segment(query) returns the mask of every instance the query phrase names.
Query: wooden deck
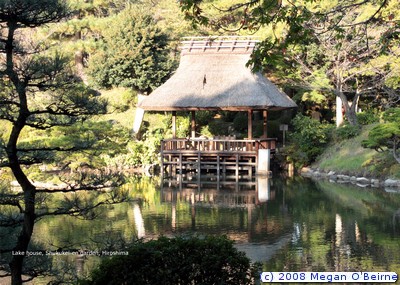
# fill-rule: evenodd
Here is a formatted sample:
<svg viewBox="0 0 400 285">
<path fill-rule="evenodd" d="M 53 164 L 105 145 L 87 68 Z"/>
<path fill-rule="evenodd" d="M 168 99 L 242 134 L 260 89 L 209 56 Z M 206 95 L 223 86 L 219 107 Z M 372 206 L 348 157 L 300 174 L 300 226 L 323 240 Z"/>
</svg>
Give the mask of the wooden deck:
<svg viewBox="0 0 400 285">
<path fill-rule="evenodd" d="M 246 140 L 240 140 L 227 138 L 223 139 L 181 138 L 183 139 L 167 139 L 161 141 L 161 166 L 163 173 L 166 171 L 172 175 L 185 173 L 190 171 L 194 171 L 200 174 L 202 172 L 215 172 L 219 177 L 222 173 L 223 177 L 228 173 L 232 173 L 237 177 L 244 173 L 247 177 L 252 177 L 257 170 L 258 160 L 258 154 L 260 149 L 270 149 L 272 154 L 275 152 L 276 144 L 276 138 L 265 138 Z"/>
</svg>

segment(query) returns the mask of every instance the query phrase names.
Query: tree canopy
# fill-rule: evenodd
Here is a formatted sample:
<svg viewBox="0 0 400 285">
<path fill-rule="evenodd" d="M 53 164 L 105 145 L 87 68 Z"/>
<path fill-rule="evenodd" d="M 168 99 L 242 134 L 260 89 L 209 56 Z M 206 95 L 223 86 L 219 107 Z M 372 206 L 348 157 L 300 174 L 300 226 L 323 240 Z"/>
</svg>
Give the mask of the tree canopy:
<svg viewBox="0 0 400 285">
<path fill-rule="evenodd" d="M 211 4 L 207 1 L 181 0 L 180 5 L 187 18 L 191 19 L 194 24 L 208 26 L 220 31 L 232 31 L 247 30 L 254 33 L 265 27 L 272 32 L 265 36 L 253 55 L 250 63 L 257 69 L 267 68 L 270 74 L 279 75 L 282 82 L 286 82 L 287 86 L 308 94 L 331 98 L 340 97 L 337 116 L 339 117 L 342 103 L 348 122 L 357 125 L 356 113 L 360 96 L 378 96 L 386 98 L 382 101 L 387 107 L 399 101 L 397 80 L 398 76 L 397 65 L 392 63 L 399 59 L 400 25 L 399 2 L 391 0 L 369 1 L 322 1 L 307 0 L 297 1 L 275 1 L 253 0 L 221 1 Z"/>
<path fill-rule="evenodd" d="M 18 228 L 20 231 L 12 248 L 0 248 L 0 253 L 8 253 L 10 257 L 8 266 L 0 265 L 0 269 L 10 273 L 13 284 L 22 284 L 24 274 L 32 278 L 41 273 L 34 269 L 24 268 L 24 255 L 11 255 L 12 251 L 26 252 L 29 246 L 34 226 L 36 220 L 48 215 L 78 215 L 90 218 L 90 211 L 99 205 L 118 202 L 126 197 L 114 195 L 98 200 L 84 199 L 78 194 L 55 209 L 46 206 L 47 199 L 40 195 L 44 193 L 70 192 L 74 193 L 84 190 L 104 188 L 107 180 L 107 187 L 111 187 L 120 180 L 118 175 L 104 175 L 98 171 L 86 171 L 75 176 L 71 175 L 62 188 L 56 190 L 36 185 L 28 176 L 26 166 L 50 161 L 58 153 L 75 152 L 93 147 L 97 141 L 90 137 L 90 132 L 82 133 L 74 139 L 66 134 L 69 127 L 76 127 L 91 116 L 106 112 L 106 102 L 98 98 L 97 94 L 84 85 L 80 78 L 76 77 L 67 57 L 63 56 L 62 51 L 53 48 L 49 50 L 50 45 L 37 29 L 43 25 L 59 21 L 70 14 L 64 1 L 50 0 L 23 1 L 3 1 L 0 5 L 0 21 L 1 25 L 0 50 L 2 56 L 0 60 L 0 119 L 6 130 L 1 132 L 0 167 L 8 167 L 21 188 L 23 193 L 0 193 L 0 206 L 9 210 L 0 212 L 0 227 Z M 46 132 L 59 132 L 59 137 L 68 136 L 65 140 L 46 139 Z M 22 139 L 28 132 L 35 132 L 39 137 L 28 142 Z"/>
<path fill-rule="evenodd" d="M 129 7 L 109 20 L 107 27 L 102 32 L 102 40 L 100 41 L 99 48 L 90 58 L 89 64 L 91 77 L 96 85 L 107 88 L 114 87 L 127 87 L 142 92 L 149 92 L 166 80 L 170 74 L 173 63 L 170 54 L 168 35 L 160 30 L 156 25 L 152 17 L 136 7 Z"/>
<path fill-rule="evenodd" d="M 369 133 L 368 139 L 363 141 L 362 144 L 365 147 L 374 149 L 378 151 L 387 151 L 391 152 L 396 161 L 400 164 L 400 156 L 399 152 L 400 146 L 400 108 L 392 108 L 384 112 L 382 116 L 383 122 L 374 127 Z"/>
</svg>

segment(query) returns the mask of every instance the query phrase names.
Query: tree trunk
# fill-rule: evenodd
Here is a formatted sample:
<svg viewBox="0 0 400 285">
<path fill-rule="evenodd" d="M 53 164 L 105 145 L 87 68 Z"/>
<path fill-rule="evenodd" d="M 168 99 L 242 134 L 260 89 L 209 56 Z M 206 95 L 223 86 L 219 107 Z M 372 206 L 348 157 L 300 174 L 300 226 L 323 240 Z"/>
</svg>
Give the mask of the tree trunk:
<svg viewBox="0 0 400 285">
<path fill-rule="evenodd" d="M 358 126 L 358 124 L 356 114 L 354 110 L 351 109 L 353 108 L 349 108 L 348 112 L 346 112 L 346 116 L 348 121 L 350 125 L 354 126 Z"/>
<path fill-rule="evenodd" d="M 343 104 L 341 99 L 340 96 L 336 96 L 336 127 L 338 127 L 342 124 L 344 119 L 343 117 L 342 108 Z"/>
<path fill-rule="evenodd" d="M 393 140 L 393 156 L 398 163 L 400 163 L 400 157 L 397 153 L 397 149 L 400 142 L 400 141 L 399 137 L 395 136 Z"/>
<path fill-rule="evenodd" d="M 22 274 L 24 257 L 32 236 L 35 219 L 35 200 L 36 190 L 35 186 L 31 183 L 21 167 L 18 156 L 17 142 L 20 134 L 26 123 L 27 113 L 29 113 L 26 103 L 27 101 L 24 87 L 19 92 L 20 96 L 21 108 L 20 113 L 17 120 L 14 124 L 10 134 L 6 149 L 9 165 L 14 176 L 20 185 L 24 193 L 24 207 L 22 226 L 21 231 L 18 237 L 16 245 L 13 249 L 13 251 L 22 253 L 20 254 L 14 254 L 9 264 L 11 272 L 11 277 L 12 285 L 18 285 L 22 284 Z"/>
<path fill-rule="evenodd" d="M 21 231 L 18 237 L 17 243 L 13 250 L 16 251 L 26 253 L 29 244 L 32 236 L 34 226 L 35 216 L 35 195 L 36 189 L 29 186 L 30 190 L 24 190 L 25 193 L 24 198 L 26 206 L 25 209 L 24 219 Z M 23 264 L 25 255 L 13 255 L 13 256 L 9 265 L 11 270 L 11 277 L 12 285 L 22 285 L 22 276 Z M 21 185 L 23 189 L 25 188 Z"/>
<path fill-rule="evenodd" d="M 88 80 L 84 70 L 85 65 L 84 64 L 84 51 L 80 50 L 77 50 L 75 53 L 75 61 L 76 73 L 79 78 L 81 78 L 81 79 L 85 85 L 88 85 Z"/>
<path fill-rule="evenodd" d="M 358 124 L 356 114 L 356 103 L 354 102 L 351 107 L 349 103 L 349 102 L 347 99 L 347 98 L 344 93 L 340 90 L 336 90 L 335 92 L 337 97 L 338 97 L 341 99 L 343 108 L 345 112 L 346 118 L 350 125 L 354 126 L 358 126 Z M 355 99 L 356 101 L 358 98 L 357 94 Z M 338 120 L 337 122 L 337 126 L 339 126 L 338 124 Z M 339 106 L 336 107 L 339 108 Z"/>
</svg>

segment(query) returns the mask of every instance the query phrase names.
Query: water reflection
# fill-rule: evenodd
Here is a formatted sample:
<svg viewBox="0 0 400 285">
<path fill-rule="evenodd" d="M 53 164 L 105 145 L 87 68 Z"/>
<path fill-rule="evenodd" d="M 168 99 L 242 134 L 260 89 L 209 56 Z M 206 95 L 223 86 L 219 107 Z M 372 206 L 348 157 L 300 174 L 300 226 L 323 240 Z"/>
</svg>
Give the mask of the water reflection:
<svg viewBox="0 0 400 285">
<path fill-rule="evenodd" d="M 224 234 L 237 242 L 237 247 L 245 252 L 255 261 L 263 261 L 266 267 L 272 267 L 276 270 L 300 270 L 345 271 L 400 269 L 400 238 L 399 223 L 400 195 L 377 189 L 364 189 L 349 185 L 339 185 L 326 182 L 315 182 L 300 178 L 283 180 L 278 178 L 243 181 L 196 180 L 192 178 L 180 177 L 174 180 L 164 180 L 160 188 L 160 206 L 149 206 L 143 208 L 146 229 L 150 229 L 147 233 L 151 236 L 162 234 L 174 235 L 191 232 L 213 234 Z"/>
<path fill-rule="evenodd" d="M 137 236 L 139 238 L 143 238 L 146 236 L 145 232 L 144 221 L 143 219 L 141 210 L 138 204 L 135 203 L 133 207 L 134 219 L 135 224 L 136 228 Z"/>
<path fill-rule="evenodd" d="M 95 250 L 99 248 L 121 249 L 137 238 L 151 239 L 163 235 L 171 236 L 190 233 L 226 235 L 236 241 L 236 246 L 243 251 L 254 261 L 261 261 L 264 265 L 264 270 L 273 271 L 391 271 L 400 272 L 400 193 L 388 192 L 378 189 L 360 188 L 350 185 L 340 185 L 322 181 L 316 182 L 298 177 L 286 179 L 282 179 L 278 177 L 247 180 L 224 180 L 209 178 L 197 181 L 195 177 L 181 177 L 171 179 L 152 179 L 145 177 L 133 177 L 130 183 L 124 186 L 130 189 L 132 198 L 141 198 L 140 202 L 120 204 L 99 209 L 99 219 L 92 221 L 77 220 L 70 217 L 54 217 L 42 220 L 36 225 L 33 242 L 36 248 L 50 250 L 63 245 L 69 245 L 78 249 Z M 87 274 L 97 261 L 84 257 L 71 256 L 67 258 L 81 274 Z M 53 266 L 62 262 L 58 259 L 53 261 Z"/>
</svg>

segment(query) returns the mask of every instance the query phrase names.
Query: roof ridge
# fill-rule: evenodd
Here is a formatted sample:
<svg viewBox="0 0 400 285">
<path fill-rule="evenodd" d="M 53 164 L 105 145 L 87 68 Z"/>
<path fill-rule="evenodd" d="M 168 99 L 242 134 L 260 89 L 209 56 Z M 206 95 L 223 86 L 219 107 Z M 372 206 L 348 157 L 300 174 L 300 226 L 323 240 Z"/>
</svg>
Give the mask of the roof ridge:
<svg viewBox="0 0 400 285">
<path fill-rule="evenodd" d="M 193 53 L 201 53 L 205 52 L 210 53 L 217 53 L 221 52 L 238 53 L 251 53 L 254 49 L 259 41 L 257 37 L 239 36 L 210 36 L 208 37 L 184 37 L 181 43 L 181 48 L 182 54 Z"/>
</svg>

